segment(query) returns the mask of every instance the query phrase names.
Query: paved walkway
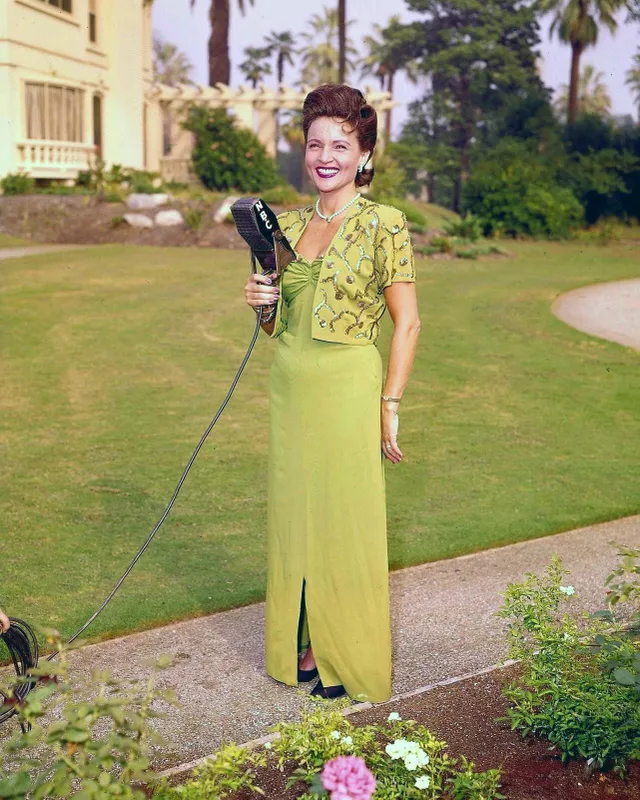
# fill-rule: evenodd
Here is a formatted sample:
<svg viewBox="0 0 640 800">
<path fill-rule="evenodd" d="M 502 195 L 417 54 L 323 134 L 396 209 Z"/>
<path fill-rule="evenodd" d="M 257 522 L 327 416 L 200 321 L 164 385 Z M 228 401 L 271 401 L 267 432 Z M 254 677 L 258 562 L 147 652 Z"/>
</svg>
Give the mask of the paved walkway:
<svg viewBox="0 0 640 800">
<path fill-rule="evenodd" d="M 96 245 L 74 245 L 70 244 L 54 245 L 44 245 L 31 245 L 23 247 L 17 247 L 0 249 L 0 261 L 15 258 L 19 258 L 56 252 L 80 249 L 88 249 Z"/>
<path fill-rule="evenodd" d="M 426 685 L 493 665 L 505 656 L 504 621 L 494 616 L 503 601 L 499 593 L 511 582 L 522 580 L 526 571 L 541 572 L 555 552 L 573 573 L 565 580 L 577 589 L 568 608 L 595 610 L 605 607 L 604 580 L 616 561 L 612 541 L 640 548 L 640 516 L 590 527 L 398 571 L 391 574 L 394 657 L 394 693 L 404 693 Z M 148 662 L 166 653 L 175 654 L 175 665 L 160 674 L 160 683 L 175 689 L 182 707 L 157 726 L 173 747 L 157 759 L 156 766 L 163 769 L 207 755 L 223 740 L 247 741 L 267 733 L 269 726 L 282 719 L 294 719 L 301 700 L 297 690 L 272 681 L 264 672 L 264 607 L 261 603 L 116 639 L 81 649 L 72 655 L 76 674 L 87 675 L 92 667 L 107 668 L 118 678 L 133 679 L 149 675 Z"/>
<path fill-rule="evenodd" d="M 640 278 L 587 286 L 566 293 L 557 298 L 552 307 L 553 313 L 560 319 L 578 330 L 640 350 Z"/>
</svg>

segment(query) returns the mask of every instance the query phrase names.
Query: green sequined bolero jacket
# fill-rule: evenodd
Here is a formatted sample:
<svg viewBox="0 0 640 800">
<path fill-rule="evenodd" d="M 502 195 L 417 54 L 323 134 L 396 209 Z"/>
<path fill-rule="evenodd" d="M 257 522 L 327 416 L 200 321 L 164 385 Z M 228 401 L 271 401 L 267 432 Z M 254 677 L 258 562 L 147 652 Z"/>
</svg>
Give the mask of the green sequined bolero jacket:
<svg viewBox="0 0 640 800">
<path fill-rule="evenodd" d="M 325 253 L 313 300 L 312 337 L 320 340 L 357 345 L 369 345 L 376 342 L 382 317 L 386 309 L 383 290 L 395 282 L 415 282 L 415 269 L 413 253 L 405 215 L 395 208 L 374 202 L 363 197 L 358 200 L 352 212 L 346 217 Z M 281 213 L 278 218 L 282 230 L 294 250 L 314 212 L 314 206 Z M 287 305 L 281 294 L 277 306 L 274 328 L 271 338 L 277 338 L 287 327 Z"/>
</svg>

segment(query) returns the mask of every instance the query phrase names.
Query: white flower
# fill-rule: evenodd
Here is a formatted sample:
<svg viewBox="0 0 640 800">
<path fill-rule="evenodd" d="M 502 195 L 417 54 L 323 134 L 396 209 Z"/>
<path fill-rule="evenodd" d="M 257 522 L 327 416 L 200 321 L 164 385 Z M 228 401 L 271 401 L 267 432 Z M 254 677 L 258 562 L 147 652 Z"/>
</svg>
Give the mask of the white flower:
<svg viewBox="0 0 640 800">
<path fill-rule="evenodd" d="M 397 712 L 391 712 L 388 717 L 388 721 L 397 721 L 401 720 L 401 715 Z"/>
<path fill-rule="evenodd" d="M 330 734 L 333 739 L 338 740 L 341 738 L 341 734 L 338 731 L 334 730 Z"/>
<path fill-rule="evenodd" d="M 271 742 L 266 742 L 264 745 L 265 748 L 267 749 L 271 749 L 272 747 L 272 746 Z"/>
<path fill-rule="evenodd" d="M 419 765 L 418 762 L 418 758 L 416 754 L 411 752 L 405 756 L 404 760 L 405 766 L 409 771 L 413 771 L 417 769 Z"/>
<path fill-rule="evenodd" d="M 430 777 L 427 775 L 423 775 L 416 778 L 414 786 L 419 789 L 427 789 L 430 784 Z"/>
<path fill-rule="evenodd" d="M 411 743 L 403 739 L 397 739 L 392 743 L 388 744 L 385 749 L 388 755 L 393 759 L 404 758 L 408 751 L 407 746 L 411 744 Z"/>
<path fill-rule="evenodd" d="M 353 740 L 352 737 L 347 735 L 342 738 L 342 742 L 346 744 L 347 745 L 351 745 L 353 744 Z"/>
<path fill-rule="evenodd" d="M 560 586 L 559 588 L 560 592 L 564 593 L 566 595 L 570 595 L 568 596 L 575 594 L 575 590 L 573 586 L 570 585 L 565 587 L 564 586 Z"/>
</svg>

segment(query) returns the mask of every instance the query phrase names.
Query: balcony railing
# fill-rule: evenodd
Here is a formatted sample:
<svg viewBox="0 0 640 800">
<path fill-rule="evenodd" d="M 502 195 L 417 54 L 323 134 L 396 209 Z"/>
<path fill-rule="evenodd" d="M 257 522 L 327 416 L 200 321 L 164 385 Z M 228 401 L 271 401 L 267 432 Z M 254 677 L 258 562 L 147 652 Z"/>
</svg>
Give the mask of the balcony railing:
<svg viewBox="0 0 640 800">
<path fill-rule="evenodd" d="M 94 145 L 81 143 L 41 140 L 26 140 L 18 143 L 19 161 L 19 167 L 35 178 L 46 178 L 69 179 L 75 178 L 79 171 L 89 169 L 96 149 Z"/>
</svg>

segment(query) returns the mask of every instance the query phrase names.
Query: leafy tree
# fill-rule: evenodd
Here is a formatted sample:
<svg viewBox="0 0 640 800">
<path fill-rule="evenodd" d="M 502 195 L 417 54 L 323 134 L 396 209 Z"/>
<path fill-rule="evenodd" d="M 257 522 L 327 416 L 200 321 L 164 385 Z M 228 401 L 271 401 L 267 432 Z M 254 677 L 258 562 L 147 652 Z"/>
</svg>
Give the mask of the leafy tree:
<svg viewBox="0 0 640 800">
<path fill-rule="evenodd" d="M 369 52 L 360 62 L 361 76 L 374 75 L 380 80 L 380 88 L 389 92 L 393 99 L 395 74 L 399 71 L 404 69 L 409 79 L 415 83 L 417 76 L 416 63 L 408 59 L 402 44 L 402 26 L 399 15 L 394 15 L 389 20 L 384 30 L 379 24 L 374 25 L 374 36 L 366 35 L 363 40 Z M 392 108 L 386 111 L 385 132 L 387 142 L 391 141 Z"/>
<path fill-rule="evenodd" d="M 194 134 L 195 142 L 192 157 L 195 173 L 209 190 L 225 190 L 234 189 L 243 192 L 252 192 L 274 187 L 280 183 L 278 171 L 274 161 L 268 157 L 264 147 L 252 131 L 235 125 L 234 120 L 225 109 L 209 109 L 197 106 L 192 106 L 185 122 L 185 128 Z"/>
<path fill-rule="evenodd" d="M 603 80 L 604 74 L 597 70 L 591 65 L 585 65 L 580 74 L 578 89 L 578 107 L 579 113 L 595 114 L 604 117 L 609 116 L 611 107 L 611 99 L 606 85 Z M 554 105 L 559 114 L 564 118 L 568 117 L 569 97 L 569 87 L 564 83 L 560 88 L 560 93 Z"/>
<path fill-rule="evenodd" d="M 462 188 L 469 175 L 472 145 L 490 116 L 499 112 L 508 98 L 514 95 L 525 96 L 531 91 L 542 92 L 542 85 L 535 69 L 537 53 L 534 49 L 540 42 L 539 27 L 535 8 L 514 0 L 406 0 L 410 9 L 424 15 L 423 19 L 401 27 L 394 36 L 397 47 L 403 47 L 408 58 L 415 58 L 421 73 L 429 77 L 430 87 L 422 102 L 412 107 L 412 113 L 426 123 L 432 142 L 455 152 L 457 163 L 453 186 L 452 206 L 457 211 L 461 209 Z"/>
<path fill-rule="evenodd" d="M 179 84 L 192 84 L 191 73 L 193 66 L 186 55 L 179 50 L 177 46 L 163 39 L 156 31 L 153 40 L 153 73 L 154 81 L 171 86 Z"/>
<path fill-rule="evenodd" d="M 339 62 L 340 58 L 338 48 L 339 18 L 337 9 L 324 7 L 323 14 L 314 14 L 307 23 L 311 29 L 302 35 L 308 44 L 302 51 L 302 68 L 300 84 L 314 86 L 326 83 L 337 82 L 339 77 Z M 357 55 L 357 50 L 347 36 L 345 47 L 346 69 L 354 69 L 354 63 L 348 56 Z M 347 29 L 353 22 L 346 23 Z"/>
<path fill-rule="evenodd" d="M 244 50 L 247 59 L 240 65 L 240 69 L 246 78 L 250 81 L 254 90 L 265 75 L 271 74 L 272 69 L 267 59 L 271 56 L 268 48 L 261 48 L 249 47 Z"/>
<path fill-rule="evenodd" d="M 633 57 L 633 66 L 626 72 L 626 84 L 631 87 L 635 100 L 638 105 L 638 116 L 640 122 L 640 49 Z"/>
<path fill-rule="evenodd" d="M 580 59 L 585 49 L 596 44 L 598 36 L 599 26 L 604 25 L 613 34 L 617 30 L 616 12 L 627 4 L 626 0 L 540 0 L 542 10 L 553 12 L 554 18 L 551 28 L 551 34 L 557 31 L 559 39 L 571 46 L 571 62 L 567 116 L 568 124 L 573 124 L 577 118 L 579 103 Z"/>
<path fill-rule="evenodd" d="M 229 84 L 231 67 L 229 52 L 230 0 L 210 0 L 209 13 L 211 32 L 208 44 L 209 76 L 209 85 L 214 86 L 218 83 Z M 246 0 L 237 0 L 239 10 L 244 15 L 246 8 Z M 189 0 L 192 10 L 198 0 Z M 247 0 L 253 6 L 254 0 Z"/>
</svg>

